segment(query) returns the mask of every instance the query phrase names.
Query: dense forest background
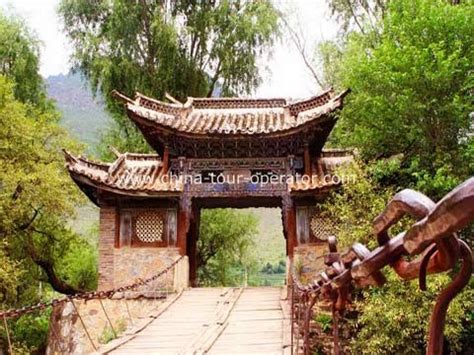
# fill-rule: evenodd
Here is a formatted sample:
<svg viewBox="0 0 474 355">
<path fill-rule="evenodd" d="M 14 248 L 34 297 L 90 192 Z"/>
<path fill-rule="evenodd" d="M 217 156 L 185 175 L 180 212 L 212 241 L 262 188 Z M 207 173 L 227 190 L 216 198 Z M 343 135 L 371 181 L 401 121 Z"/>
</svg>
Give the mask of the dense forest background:
<svg viewBox="0 0 474 355">
<path fill-rule="evenodd" d="M 0 309 L 14 308 L 97 287 L 97 214 L 71 181 L 63 166 L 62 148 L 110 161 L 109 144 L 123 151 L 145 152 L 150 150 L 110 94 L 113 88 L 130 95 L 136 90 L 158 98 L 168 92 L 175 97 L 222 95 L 251 95 L 262 80 L 258 57 L 270 54 L 276 41 L 286 40 L 298 49 L 318 88 L 352 89 L 327 146 L 356 148 L 356 163 L 343 172 L 357 175 L 357 182 L 343 187 L 322 208 L 333 221 L 341 248 L 358 241 L 375 246 L 370 223 L 396 191 L 406 187 L 417 189 L 436 200 L 474 173 L 474 2 L 468 1 L 427 0 L 327 1 L 341 28 L 335 40 L 314 43 L 315 52 L 308 52 L 290 14 L 281 12 L 271 1 L 149 2 L 62 0 L 57 11 L 74 51 L 71 56 L 73 74 L 43 79 L 39 73 L 40 45 L 35 35 L 18 16 L 0 13 Z M 349 350 L 355 353 L 421 353 L 426 345 L 427 315 L 439 290 L 453 278 L 451 273 L 430 277 L 428 292 L 421 292 L 415 282 L 401 281 L 389 271 L 386 286 L 362 291 L 356 296 L 352 316 L 344 320 Z M 280 219 L 278 210 L 219 210 L 203 214 L 202 265 L 200 276 L 204 285 L 227 285 L 250 281 L 249 274 L 280 274 L 285 265 L 281 225 L 267 222 Z M 474 339 L 474 280 L 452 304 L 446 326 L 447 352 L 472 354 Z M 44 312 L 9 321 L 16 352 L 28 353 L 44 351 L 50 313 Z M 221 245 L 211 256 L 205 248 L 211 240 Z M 267 254 L 255 253 L 255 242 L 269 246 Z M 462 231 L 461 236 L 472 245 L 473 228 Z M 0 330 L 1 349 L 6 349 L 6 331 Z M 407 219 L 399 228 L 413 223 Z M 232 225 L 221 222 L 234 220 Z"/>
</svg>

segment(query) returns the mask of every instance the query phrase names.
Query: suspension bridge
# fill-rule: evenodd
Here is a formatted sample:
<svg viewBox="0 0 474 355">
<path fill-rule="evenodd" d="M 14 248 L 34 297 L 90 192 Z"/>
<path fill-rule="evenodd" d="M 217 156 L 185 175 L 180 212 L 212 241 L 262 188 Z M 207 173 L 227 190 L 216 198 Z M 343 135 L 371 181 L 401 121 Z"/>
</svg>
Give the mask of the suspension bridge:
<svg viewBox="0 0 474 355">
<path fill-rule="evenodd" d="M 169 282 L 176 278 L 182 256 L 157 274 L 129 285 L 106 291 L 102 290 L 67 296 L 31 306 L 0 312 L 10 353 L 14 353 L 9 323 L 22 316 L 52 308 L 48 354 L 90 353 L 77 345 L 89 341 L 93 353 L 108 354 L 139 354 L 143 353 L 166 354 L 311 354 L 314 343 L 310 334 L 314 323 L 315 305 L 318 300 L 330 301 L 332 308 L 333 354 L 340 354 L 339 323 L 354 287 L 379 286 L 387 282 L 381 270 L 390 265 L 402 280 L 419 279 L 420 290 L 426 290 L 427 274 L 455 270 L 456 274 L 450 284 L 438 294 L 431 316 L 428 336 L 427 355 L 439 355 L 443 353 L 443 333 L 447 310 L 452 299 L 468 284 L 473 272 L 472 248 L 456 234 L 474 221 L 474 178 L 470 178 L 436 203 L 416 191 L 404 190 L 396 194 L 374 222 L 374 229 L 379 246 L 371 251 L 359 242 L 341 253 L 337 249 L 335 238 L 329 239 L 329 253 L 324 257 L 325 269 L 304 285 L 293 267 L 288 288 L 186 288 L 179 290 L 170 287 Z M 124 305 L 123 312 L 133 319 L 128 297 L 144 287 L 141 293 L 154 308 L 145 311 L 146 315 L 139 324 L 119 332 L 111 314 L 111 306 Z M 97 336 L 88 324 L 88 318 L 97 318 L 100 312 L 115 337 L 102 346 L 97 343 Z M 61 319 L 68 316 L 82 326 L 85 337 L 65 336 L 66 325 L 62 326 Z M 417 221 L 411 228 L 395 236 L 390 236 L 389 229 L 406 215 L 414 217 Z M 95 300 L 100 307 L 96 311 L 84 307 Z M 141 308 L 146 303 L 137 303 Z"/>
</svg>

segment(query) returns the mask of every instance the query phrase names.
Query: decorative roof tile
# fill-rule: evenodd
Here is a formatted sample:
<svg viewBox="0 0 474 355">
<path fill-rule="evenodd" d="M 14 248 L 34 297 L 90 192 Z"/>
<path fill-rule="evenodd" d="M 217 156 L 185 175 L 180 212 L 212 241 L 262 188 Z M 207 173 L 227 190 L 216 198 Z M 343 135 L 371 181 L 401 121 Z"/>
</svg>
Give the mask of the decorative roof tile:
<svg viewBox="0 0 474 355">
<path fill-rule="evenodd" d="M 163 165 L 159 156 L 155 154 L 135 154 L 129 153 L 121 154 L 114 163 L 97 163 L 82 157 L 76 157 L 65 150 L 66 166 L 71 174 L 80 177 L 86 177 L 93 184 L 99 184 L 114 189 L 133 192 L 179 192 L 183 190 L 183 183 L 172 179 L 164 178 Z"/>
<path fill-rule="evenodd" d="M 188 98 L 185 104 L 167 103 L 137 93 L 135 99 L 133 100 L 119 93 L 114 93 L 123 100 L 132 119 L 138 117 L 153 124 L 185 133 L 201 135 L 211 134 L 220 135 L 239 135 L 266 134 L 287 131 L 302 126 L 309 122 L 324 121 L 330 113 L 342 107 L 343 99 L 348 92 L 347 90 L 336 96 L 331 89 L 319 95 L 311 98 L 290 103 L 281 98 L 271 99 L 219 98 Z"/>
</svg>

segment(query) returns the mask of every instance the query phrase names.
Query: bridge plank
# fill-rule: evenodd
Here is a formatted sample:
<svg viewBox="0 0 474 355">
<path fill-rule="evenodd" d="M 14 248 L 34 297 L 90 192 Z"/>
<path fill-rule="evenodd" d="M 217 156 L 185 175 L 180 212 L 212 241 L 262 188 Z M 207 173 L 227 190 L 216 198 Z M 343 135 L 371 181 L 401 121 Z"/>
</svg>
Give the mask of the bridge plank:
<svg viewBox="0 0 474 355">
<path fill-rule="evenodd" d="M 281 288 L 264 287 L 260 288 L 245 288 L 239 296 L 235 298 L 235 289 L 223 288 L 206 288 L 185 290 L 179 299 L 156 319 L 140 332 L 111 352 L 113 354 L 204 354 L 247 354 L 251 353 L 268 354 L 282 354 L 283 346 L 283 314 L 280 303 Z"/>
</svg>

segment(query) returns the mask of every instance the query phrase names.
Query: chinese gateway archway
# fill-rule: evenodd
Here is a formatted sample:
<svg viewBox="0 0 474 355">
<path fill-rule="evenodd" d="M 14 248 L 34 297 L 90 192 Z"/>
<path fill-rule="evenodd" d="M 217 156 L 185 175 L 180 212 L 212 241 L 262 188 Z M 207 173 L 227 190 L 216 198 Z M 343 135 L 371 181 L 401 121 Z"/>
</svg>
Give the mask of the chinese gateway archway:
<svg viewBox="0 0 474 355">
<path fill-rule="evenodd" d="M 353 159 L 346 150 L 322 150 L 327 138 L 335 124 L 347 91 L 337 94 L 330 90 L 320 95 L 304 100 L 289 103 L 284 99 L 208 98 L 190 98 L 184 103 L 165 103 L 137 93 L 134 100 L 120 94 L 116 94 L 124 103 L 127 114 L 157 154 L 118 153 L 114 163 L 100 163 L 66 153 L 66 164 L 71 176 L 81 189 L 100 209 L 99 270 L 99 289 L 117 287 L 134 279 L 144 277 L 181 255 L 189 256 L 189 279 L 193 285 L 196 280 L 196 243 L 198 238 L 200 209 L 219 207 L 281 207 L 289 262 L 296 253 L 309 260 L 322 253 L 328 233 L 328 222 L 318 216 L 317 204 L 327 196 L 327 192 L 341 184 L 336 180 L 327 178 L 337 166 Z"/>
</svg>

